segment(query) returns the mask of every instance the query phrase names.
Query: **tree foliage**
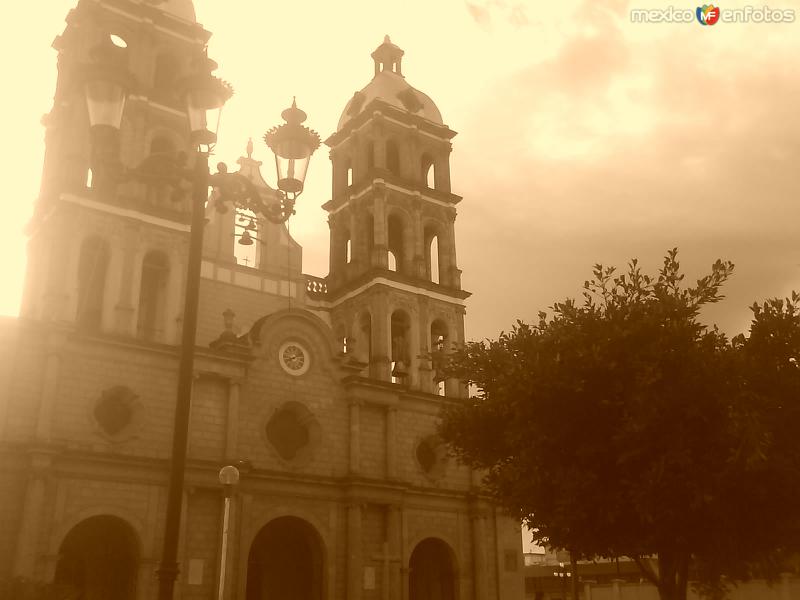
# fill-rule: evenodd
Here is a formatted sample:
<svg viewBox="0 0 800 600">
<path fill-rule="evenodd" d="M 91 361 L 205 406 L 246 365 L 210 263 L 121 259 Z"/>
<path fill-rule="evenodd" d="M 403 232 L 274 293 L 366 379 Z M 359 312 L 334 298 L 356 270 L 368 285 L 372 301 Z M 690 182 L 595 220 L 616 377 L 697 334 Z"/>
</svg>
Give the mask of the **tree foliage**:
<svg viewBox="0 0 800 600">
<path fill-rule="evenodd" d="M 671 250 L 656 276 L 645 275 L 635 259 L 624 274 L 596 264 L 592 280 L 585 282 L 582 304 L 570 299 L 552 306 L 552 316 L 541 313 L 535 326 L 521 322 L 495 340 L 469 343 L 451 358 L 449 373 L 478 387 L 475 397 L 446 411 L 440 432 L 461 461 L 487 472 L 485 484 L 501 503 L 528 525 L 537 541 L 584 556 L 634 557 L 665 599 L 685 598 L 690 569 L 709 592 L 719 592 L 723 578 L 747 578 L 756 563 L 767 567 L 777 551 L 789 551 L 798 547 L 798 503 L 800 499 L 800 368 L 800 296 L 753 305 L 754 320 L 749 335 L 728 340 L 720 331 L 702 326 L 698 317 L 703 306 L 722 300 L 721 288 L 733 271 L 732 263 L 719 261 L 693 286 L 684 286 L 676 250 Z M 658 555 L 658 569 L 652 569 L 644 557 Z"/>
</svg>

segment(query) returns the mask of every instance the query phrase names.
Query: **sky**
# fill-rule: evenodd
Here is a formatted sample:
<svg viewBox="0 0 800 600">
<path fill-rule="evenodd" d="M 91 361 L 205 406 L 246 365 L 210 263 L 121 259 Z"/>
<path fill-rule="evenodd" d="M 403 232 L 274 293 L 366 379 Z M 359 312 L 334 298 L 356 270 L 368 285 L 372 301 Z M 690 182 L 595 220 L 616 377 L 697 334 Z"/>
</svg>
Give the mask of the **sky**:
<svg viewBox="0 0 800 600">
<path fill-rule="evenodd" d="M 669 7 L 669 3 L 619 0 L 562 0 L 548 3 L 495 0 L 314 1 L 194 0 L 199 21 L 214 34 L 208 50 L 237 92 L 223 113 L 216 158 L 234 165 L 252 136 L 266 181 L 275 181 L 269 152 L 260 140 L 294 96 L 324 139 L 333 132 L 345 103 L 374 75 L 370 54 L 387 33 L 406 52 L 402 69 L 409 83 L 432 97 L 456 136 L 451 160 L 453 191 L 463 196 L 456 225 L 458 261 L 464 288 L 474 294 L 468 302 L 467 338 L 495 337 L 518 319 L 534 321 L 538 312 L 567 297 L 578 297 L 594 263 L 623 266 L 634 256 L 651 272 L 658 268 L 667 250 L 675 246 L 690 280 L 705 274 L 717 257 L 736 263 L 735 275 L 725 288 L 727 299 L 702 315 L 731 335 L 748 330 L 751 302 L 800 290 L 800 110 L 800 6 L 794 23 L 633 23 L 631 9 Z M 38 191 L 44 145 L 40 118 L 50 109 L 56 74 L 56 52 L 49 47 L 76 0 L 49 0 L 4 6 L 2 69 L 8 79 L 0 113 L 8 140 L 0 148 L 5 169 L 3 217 L 0 221 L 0 315 L 17 315 L 25 263 L 25 227 Z M 330 198 L 331 165 L 324 146 L 313 156 L 307 184 L 291 223 L 292 235 L 304 246 L 304 273 L 327 275 L 328 229 L 322 205 Z M 789 0 L 772 0 L 770 9 L 793 9 Z M 725 2 L 723 10 L 746 6 L 745 2 Z M 694 10 L 697 5 L 673 3 L 674 7 Z"/>
</svg>

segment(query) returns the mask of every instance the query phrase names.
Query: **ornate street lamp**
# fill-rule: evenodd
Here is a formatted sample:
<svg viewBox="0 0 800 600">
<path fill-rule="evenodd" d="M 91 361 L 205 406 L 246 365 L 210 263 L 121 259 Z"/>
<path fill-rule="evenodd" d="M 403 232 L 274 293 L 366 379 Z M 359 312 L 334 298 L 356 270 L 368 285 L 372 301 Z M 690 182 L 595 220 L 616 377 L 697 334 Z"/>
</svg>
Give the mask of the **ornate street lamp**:
<svg viewBox="0 0 800 600">
<path fill-rule="evenodd" d="M 216 141 L 216 131 L 208 130 L 208 124 L 220 120 L 213 113 L 219 111 L 232 94 L 231 86 L 211 74 L 218 66 L 203 53 L 194 62 L 192 74 L 183 81 L 183 89 L 192 142 L 196 147 L 193 170 L 185 169 L 179 156 L 153 155 L 135 169 L 126 169 L 119 161 L 119 133 L 126 97 L 135 86 L 135 80 L 125 66 L 124 49 L 112 44 L 110 36 L 90 54 L 92 62 L 81 69 L 82 83 L 85 91 L 92 135 L 92 160 L 93 182 L 101 181 L 101 189 L 113 192 L 116 184 L 129 178 L 149 181 L 188 182 L 192 187 L 192 211 L 183 323 L 169 485 L 162 560 L 158 570 L 160 600 L 172 600 L 178 570 L 177 558 L 187 446 L 197 320 L 205 208 L 209 185 L 218 192 L 217 210 L 226 210 L 226 204 L 251 211 L 277 223 L 285 222 L 294 212 L 294 201 L 302 191 L 310 157 L 319 145 L 319 136 L 301 124 L 307 116 L 294 105 L 282 113 L 286 123 L 269 131 L 264 138 L 275 153 L 281 199 L 279 203 L 265 201 L 251 182 L 242 175 L 228 173 L 224 163 L 218 164 L 218 173 L 210 175 L 208 165 L 208 157 Z"/>
</svg>

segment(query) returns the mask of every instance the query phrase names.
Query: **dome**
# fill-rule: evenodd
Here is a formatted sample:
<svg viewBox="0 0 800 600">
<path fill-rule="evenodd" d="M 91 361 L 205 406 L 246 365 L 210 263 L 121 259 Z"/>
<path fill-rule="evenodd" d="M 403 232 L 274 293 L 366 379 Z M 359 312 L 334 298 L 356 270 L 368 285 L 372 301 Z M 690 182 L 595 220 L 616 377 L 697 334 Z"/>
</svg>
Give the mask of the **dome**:
<svg viewBox="0 0 800 600">
<path fill-rule="evenodd" d="M 167 13 L 186 21 L 193 22 L 197 21 L 194 7 L 192 0 L 145 0 L 146 3 L 154 6 Z"/>
<path fill-rule="evenodd" d="M 440 112 L 430 97 L 408 84 L 402 74 L 401 61 L 404 52 L 398 47 L 386 36 L 384 43 L 375 50 L 372 54 L 375 64 L 375 75 L 371 82 L 360 91 L 355 94 L 345 107 L 338 124 L 337 130 L 341 130 L 348 122 L 358 116 L 371 101 L 377 98 L 400 109 L 424 118 L 437 124 L 444 125 Z"/>
</svg>

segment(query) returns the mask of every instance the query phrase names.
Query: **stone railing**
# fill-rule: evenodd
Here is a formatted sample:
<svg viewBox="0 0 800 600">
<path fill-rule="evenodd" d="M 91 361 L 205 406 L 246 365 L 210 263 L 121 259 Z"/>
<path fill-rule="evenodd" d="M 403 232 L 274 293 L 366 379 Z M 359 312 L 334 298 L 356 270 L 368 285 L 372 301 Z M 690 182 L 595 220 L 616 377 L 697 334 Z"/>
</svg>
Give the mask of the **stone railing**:
<svg viewBox="0 0 800 600">
<path fill-rule="evenodd" d="M 322 299 L 326 297 L 328 291 L 326 278 L 322 278 L 306 274 L 304 274 L 306 281 L 306 295 L 311 298 Z"/>
</svg>

